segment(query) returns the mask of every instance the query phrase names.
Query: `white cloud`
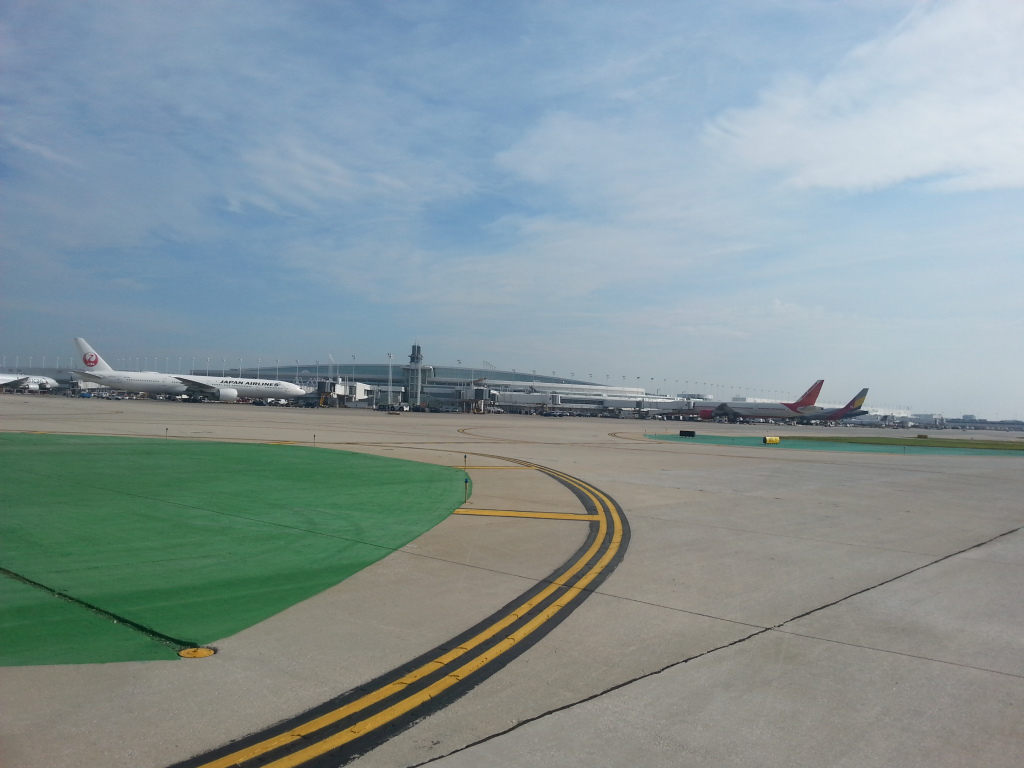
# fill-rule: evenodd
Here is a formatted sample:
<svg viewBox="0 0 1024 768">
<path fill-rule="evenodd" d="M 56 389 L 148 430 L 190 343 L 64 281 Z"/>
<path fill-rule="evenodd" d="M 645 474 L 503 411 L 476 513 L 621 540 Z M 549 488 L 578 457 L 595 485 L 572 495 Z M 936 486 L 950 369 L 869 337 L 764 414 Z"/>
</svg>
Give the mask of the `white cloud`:
<svg viewBox="0 0 1024 768">
<path fill-rule="evenodd" d="M 1024 187 L 1024 5 L 1017 0 L 959 0 L 918 7 L 894 30 L 853 50 L 832 72 L 816 81 L 791 75 L 764 93 L 757 107 L 727 111 L 709 126 L 708 139 L 723 152 L 755 167 L 781 171 L 792 186 L 855 189 L 881 188 L 910 180 L 934 180 L 946 190 Z"/>
<path fill-rule="evenodd" d="M 12 135 L 5 138 L 16 147 L 39 156 L 53 163 L 64 165 L 68 165 L 80 168 L 81 164 L 45 146 L 24 140 L 16 136 Z"/>
</svg>

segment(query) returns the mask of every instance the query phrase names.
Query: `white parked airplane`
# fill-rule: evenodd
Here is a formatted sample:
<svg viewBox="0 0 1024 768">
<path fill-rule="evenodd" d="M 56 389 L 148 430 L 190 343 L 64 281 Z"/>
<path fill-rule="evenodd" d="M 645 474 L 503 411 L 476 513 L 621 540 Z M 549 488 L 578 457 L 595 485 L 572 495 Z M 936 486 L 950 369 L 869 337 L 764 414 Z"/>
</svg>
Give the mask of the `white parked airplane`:
<svg viewBox="0 0 1024 768">
<path fill-rule="evenodd" d="M 22 388 L 33 391 L 56 389 L 59 387 L 59 383 L 50 377 L 29 375 L 0 374 L 0 388 L 22 389 Z"/>
<path fill-rule="evenodd" d="M 240 397 L 255 398 L 293 398 L 306 394 L 305 390 L 291 382 L 256 378 L 245 378 L 226 376 L 207 376 L 177 375 L 155 372 L 115 371 L 81 338 L 74 338 L 86 370 L 77 370 L 73 372 L 82 379 L 125 391 L 203 397 L 213 400 L 234 401 Z"/>
</svg>

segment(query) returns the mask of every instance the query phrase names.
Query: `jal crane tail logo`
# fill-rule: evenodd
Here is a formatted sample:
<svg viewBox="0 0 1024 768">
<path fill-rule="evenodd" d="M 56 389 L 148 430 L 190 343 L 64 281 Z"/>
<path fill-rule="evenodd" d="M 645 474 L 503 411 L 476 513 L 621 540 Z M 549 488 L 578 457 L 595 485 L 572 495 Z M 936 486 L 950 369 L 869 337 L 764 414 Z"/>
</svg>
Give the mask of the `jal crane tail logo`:
<svg viewBox="0 0 1024 768">
<path fill-rule="evenodd" d="M 97 354 L 91 352 L 83 355 L 83 363 L 88 367 L 93 367 L 97 365 L 99 359 Z"/>
</svg>

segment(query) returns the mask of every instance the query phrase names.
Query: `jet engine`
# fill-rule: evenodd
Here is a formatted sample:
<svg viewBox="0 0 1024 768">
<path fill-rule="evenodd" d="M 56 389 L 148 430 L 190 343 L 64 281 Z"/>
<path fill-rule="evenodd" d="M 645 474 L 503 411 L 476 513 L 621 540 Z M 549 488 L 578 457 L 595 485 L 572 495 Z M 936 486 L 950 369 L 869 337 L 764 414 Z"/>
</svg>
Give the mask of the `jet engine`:
<svg viewBox="0 0 1024 768">
<path fill-rule="evenodd" d="M 40 390 L 40 385 L 36 383 L 26 383 L 23 388 L 28 391 L 37 392 Z"/>
<path fill-rule="evenodd" d="M 238 398 L 238 393 L 237 389 L 229 388 L 218 388 L 213 394 L 213 399 L 224 402 L 235 402 Z"/>
</svg>

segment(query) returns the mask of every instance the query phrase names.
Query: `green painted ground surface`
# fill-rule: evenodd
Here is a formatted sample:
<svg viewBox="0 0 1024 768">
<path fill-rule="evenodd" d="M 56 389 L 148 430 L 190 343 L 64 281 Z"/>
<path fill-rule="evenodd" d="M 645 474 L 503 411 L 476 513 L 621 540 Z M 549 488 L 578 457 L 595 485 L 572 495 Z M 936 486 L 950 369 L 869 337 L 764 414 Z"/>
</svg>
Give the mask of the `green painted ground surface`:
<svg viewBox="0 0 1024 768">
<path fill-rule="evenodd" d="M 0 575 L 0 665 L 101 662 L 174 658 L 179 646 L 152 637 L 81 604 L 85 603 L 185 643 L 204 644 L 229 636 L 335 584 L 404 545 L 444 519 L 463 502 L 465 473 L 458 469 L 338 451 L 286 445 L 250 445 L 121 438 L 0 433 L 0 565 L 7 573 Z M 62 599 L 42 586 L 81 602 Z"/>
<path fill-rule="evenodd" d="M 783 437 L 782 442 L 792 441 L 845 443 L 934 448 L 959 448 L 971 450 L 990 450 L 1024 452 L 1024 442 L 1013 442 L 1005 440 L 976 440 L 971 438 L 911 437 L 859 436 L 854 435 L 840 436 L 807 436 L 799 438 Z"/>
<path fill-rule="evenodd" d="M 680 437 L 676 434 L 647 435 L 650 439 L 676 442 L 726 446 L 730 445 L 763 448 L 767 450 L 792 449 L 800 450 L 861 452 L 912 455 L 1006 456 L 1024 458 L 1024 452 L 1017 450 L 996 450 L 984 448 L 969 448 L 957 446 L 942 446 L 939 439 L 926 440 L 874 438 L 870 439 L 818 438 L 814 439 L 783 437 L 780 443 L 775 445 L 765 445 L 761 436 L 721 436 L 701 435 L 691 438 Z"/>
</svg>

